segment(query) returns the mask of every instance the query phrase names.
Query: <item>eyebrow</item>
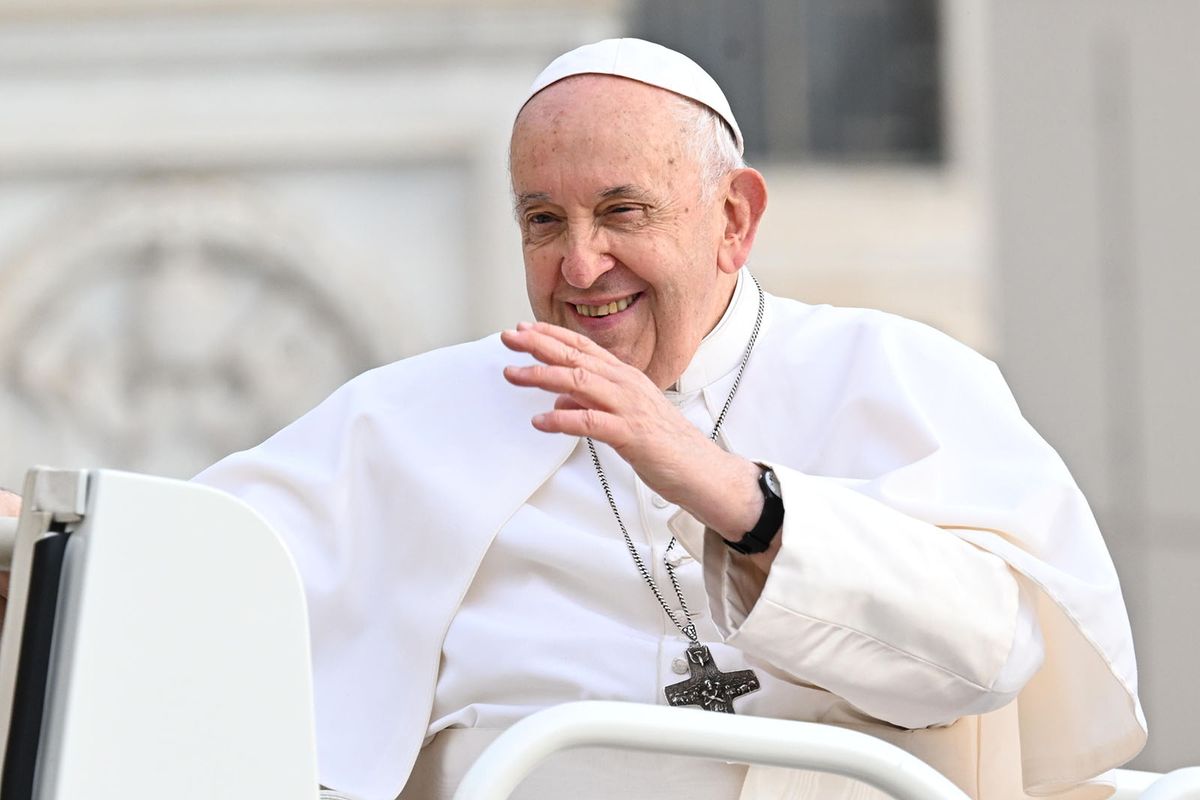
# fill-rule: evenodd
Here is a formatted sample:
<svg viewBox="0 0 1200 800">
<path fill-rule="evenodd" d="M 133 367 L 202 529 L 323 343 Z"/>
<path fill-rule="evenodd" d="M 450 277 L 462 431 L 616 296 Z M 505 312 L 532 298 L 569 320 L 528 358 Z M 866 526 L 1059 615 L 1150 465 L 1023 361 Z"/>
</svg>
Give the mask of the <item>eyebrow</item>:
<svg viewBox="0 0 1200 800">
<path fill-rule="evenodd" d="M 602 199 L 610 199 L 616 197 L 627 197 L 631 199 L 645 200 L 651 196 L 650 192 L 638 186 L 630 184 L 624 184 L 611 187 L 602 191 L 599 196 Z"/>
<path fill-rule="evenodd" d="M 519 210 L 523 209 L 534 203 L 543 202 L 548 202 L 551 196 L 545 192 L 528 192 L 517 195 L 515 207 Z"/>
<path fill-rule="evenodd" d="M 598 195 L 599 199 L 604 200 L 620 197 L 626 197 L 636 200 L 646 200 L 651 197 L 651 193 L 641 187 L 631 184 L 623 184 L 604 189 Z M 515 206 L 518 211 L 522 210 L 535 203 L 550 202 L 552 197 L 546 192 L 526 192 L 517 196 Z"/>
</svg>

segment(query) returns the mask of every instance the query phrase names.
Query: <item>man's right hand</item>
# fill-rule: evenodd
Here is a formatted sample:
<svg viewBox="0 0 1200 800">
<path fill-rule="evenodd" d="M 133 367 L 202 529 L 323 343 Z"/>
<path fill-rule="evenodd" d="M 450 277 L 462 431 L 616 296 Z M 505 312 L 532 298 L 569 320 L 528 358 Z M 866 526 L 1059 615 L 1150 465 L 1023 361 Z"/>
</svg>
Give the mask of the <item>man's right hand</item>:
<svg viewBox="0 0 1200 800">
<path fill-rule="evenodd" d="M 0 517 L 14 517 L 19 516 L 22 505 L 22 500 L 21 496 L 4 489 L 0 489 Z"/>
<path fill-rule="evenodd" d="M 14 517 L 19 515 L 21 509 L 22 501 L 20 496 L 6 490 L 0 489 L 0 517 Z M 2 631 L 4 615 L 6 608 L 9 585 L 9 573 L 6 569 L 0 572 L 0 631 Z"/>
</svg>

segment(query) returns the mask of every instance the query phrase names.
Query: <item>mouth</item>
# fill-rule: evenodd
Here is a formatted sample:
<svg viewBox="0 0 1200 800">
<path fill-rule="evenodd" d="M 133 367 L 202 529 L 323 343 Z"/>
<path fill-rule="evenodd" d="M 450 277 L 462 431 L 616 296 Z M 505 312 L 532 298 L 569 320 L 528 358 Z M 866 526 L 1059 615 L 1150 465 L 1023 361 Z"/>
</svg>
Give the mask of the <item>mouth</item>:
<svg viewBox="0 0 1200 800">
<path fill-rule="evenodd" d="M 575 311 L 581 316 L 594 318 L 606 316 L 624 311 L 640 297 L 640 292 L 601 305 L 573 304 Z"/>
</svg>

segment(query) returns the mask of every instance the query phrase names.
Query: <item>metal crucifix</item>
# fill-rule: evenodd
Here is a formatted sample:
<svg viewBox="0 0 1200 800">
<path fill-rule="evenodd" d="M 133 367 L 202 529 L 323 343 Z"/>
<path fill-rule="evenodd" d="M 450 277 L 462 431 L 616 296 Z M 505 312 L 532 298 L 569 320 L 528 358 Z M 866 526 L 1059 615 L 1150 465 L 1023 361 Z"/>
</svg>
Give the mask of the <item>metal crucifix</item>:
<svg viewBox="0 0 1200 800">
<path fill-rule="evenodd" d="M 713 661 L 708 647 L 695 642 L 687 648 L 686 655 L 691 675 L 688 679 L 665 687 L 665 693 L 668 703 L 673 706 L 697 705 L 707 710 L 735 714 L 732 700 L 759 689 L 760 684 L 754 672 L 748 669 L 725 673 L 721 672 Z"/>
</svg>

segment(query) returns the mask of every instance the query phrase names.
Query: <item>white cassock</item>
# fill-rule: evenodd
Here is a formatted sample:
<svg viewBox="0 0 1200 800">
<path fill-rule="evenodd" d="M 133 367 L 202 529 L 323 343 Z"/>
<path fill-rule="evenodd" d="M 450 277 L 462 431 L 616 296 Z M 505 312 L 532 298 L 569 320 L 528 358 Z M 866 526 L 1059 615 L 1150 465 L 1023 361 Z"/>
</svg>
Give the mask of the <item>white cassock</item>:
<svg viewBox="0 0 1200 800">
<path fill-rule="evenodd" d="M 597 443 L 622 516 L 643 558 L 673 603 L 663 561 L 672 534 L 684 545 L 670 554 L 699 631 L 721 670 L 755 668 L 763 688 L 734 702 L 739 713 L 827 722 L 868 731 L 925 758 L 976 798 L 1105 797 L 1107 786 L 1091 778 L 1133 756 L 1146 740 L 1129 627 L 1114 569 L 1085 501 L 1058 457 L 1023 420 L 994 364 L 929 328 L 878 312 L 809 306 L 768 296 L 762 331 L 721 434 L 723 447 L 776 468 L 786 508 L 782 548 L 765 582 L 691 518 L 652 494 L 613 451 Z M 546 706 L 580 698 L 659 703 L 687 642 L 665 617 L 633 565 L 581 440 L 534 431 L 528 419 L 550 405 L 548 394 L 507 385 L 501 367 L 524 361 L 493 338 L 429 353 L 363 374 L 257 449 L 232 455 L 197 478 L 247 499 L 286 537 L 307 586 L 313 637 L 321 782 L 375 800 L 422 798 L 447 797 L 475 755 L 510 723 Z M 583 751 L 555 756 L 515 797 L 787 798 L 872 797 L 871 790 L 843 779 L 687 759 Z M 727 398 L 756 313 L 756 291 L 742 278 L 730 307 L 669 395 L 689 420 L 707 433 Z"/>
</svg>

